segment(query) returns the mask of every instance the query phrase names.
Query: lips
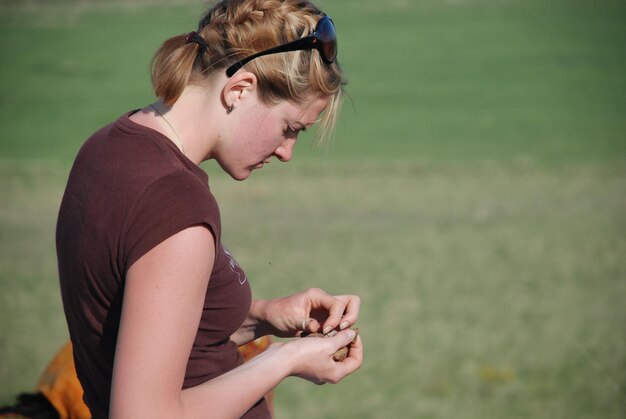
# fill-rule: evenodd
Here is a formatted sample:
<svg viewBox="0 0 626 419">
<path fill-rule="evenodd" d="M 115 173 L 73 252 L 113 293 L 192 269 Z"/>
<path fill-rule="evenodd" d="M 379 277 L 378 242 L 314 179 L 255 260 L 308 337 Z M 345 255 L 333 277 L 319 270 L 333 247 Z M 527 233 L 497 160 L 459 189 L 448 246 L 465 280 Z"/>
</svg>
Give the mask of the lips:
<svg viewBox="0 0 626 419">
<path fill-rule="evenodd" d="M 270 163 L 271 159 L 271 157 L 270 157 L 258 163 L 251 168 L 255 169 L 259 169 L 263 167 L 265 165 Z"/>
</svg>

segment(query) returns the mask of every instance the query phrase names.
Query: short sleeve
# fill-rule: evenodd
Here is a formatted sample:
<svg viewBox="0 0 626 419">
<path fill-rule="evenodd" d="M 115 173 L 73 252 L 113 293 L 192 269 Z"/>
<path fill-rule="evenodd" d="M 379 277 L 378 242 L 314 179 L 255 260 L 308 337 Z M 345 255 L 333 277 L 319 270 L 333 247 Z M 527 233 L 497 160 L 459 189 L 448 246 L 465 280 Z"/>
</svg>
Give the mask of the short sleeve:
<svg viewBox="0 0 626 419">
<path fill-rule="evenodd" d="M 217 248 L 221 229 L 219 210 L 216 202 L 207 185 L 199 181 L 197 177 L 185 171 L 179 170 L 160 178 L 148 186 L 131 208 L 121 239 L 121 260 L 125 276 L 130 266 L 146 253 L 160 243 L 177 233 L 189 227 L 196 225 L 205 225 L 212 232 Z"/>
</svg>

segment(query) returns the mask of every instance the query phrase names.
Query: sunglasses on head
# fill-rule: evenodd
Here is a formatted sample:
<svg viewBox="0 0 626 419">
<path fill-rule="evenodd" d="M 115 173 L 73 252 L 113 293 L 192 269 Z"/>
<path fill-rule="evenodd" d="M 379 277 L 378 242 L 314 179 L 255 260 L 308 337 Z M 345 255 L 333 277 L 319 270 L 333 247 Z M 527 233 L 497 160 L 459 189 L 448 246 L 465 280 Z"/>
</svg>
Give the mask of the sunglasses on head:
<svg viewBox="0 0 626 419">
<path fill-rule="evenodd" d="M 331 18 L 327 16 L 323 16 L 318 22 L 314 31 L 311 35 L 305 37 L 294 41 L 253 54 L 235 63 L 226 69 L 226 74 L 229 78 L 247 63 L 256 58 L 267 55 L 292 51 L 314 49 L 318 50 L 322 59 L 326 64 L 330 64 L 335 61 L 337 54 L 337 42 L 335 26 Z"/>
</svg>

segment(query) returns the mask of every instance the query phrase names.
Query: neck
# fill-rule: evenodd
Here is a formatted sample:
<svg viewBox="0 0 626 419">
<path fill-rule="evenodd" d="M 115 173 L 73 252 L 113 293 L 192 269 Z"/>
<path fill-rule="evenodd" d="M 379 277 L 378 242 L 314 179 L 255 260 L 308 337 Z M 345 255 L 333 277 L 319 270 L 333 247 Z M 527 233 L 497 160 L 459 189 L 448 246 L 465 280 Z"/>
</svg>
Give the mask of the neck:
<svg viewBox="0 0 626 419">
<path fill-rule="evenodd" d="M 175 128 L 163 114 L 164 111 L 162 111 L 156 106 L 159 104 L 149 104 L 150 108 L 156 113 L 167 126 L 173 135 L 174 138 L 170 138 L 176 145 L 184 156 L 186 154 L 183 141 L 178 134 Z"/>
<path fill-rule="evenodd" d="M 221 106 L 218 94 L 213 95 L 209 94 L 209 87 L 203 86 L 187 86 L 174 105 L 166 105 L 160 100 L 151 105 L 160 111 L 166 121 L 172 125 L 170 131 L 174 137 L 173 142 L 177 135 L 180 145 L 176 144 L 190 160 L 197 164 L 210 158 L 216 143 L 218 130 L 216 122 L 220 118 L 215 118 L 216 106 Z M 213 103 L 212 97 L 217 97 L 217 103 Z M 157 114 L 157 118 L 161 117 Z"/>
</svg>

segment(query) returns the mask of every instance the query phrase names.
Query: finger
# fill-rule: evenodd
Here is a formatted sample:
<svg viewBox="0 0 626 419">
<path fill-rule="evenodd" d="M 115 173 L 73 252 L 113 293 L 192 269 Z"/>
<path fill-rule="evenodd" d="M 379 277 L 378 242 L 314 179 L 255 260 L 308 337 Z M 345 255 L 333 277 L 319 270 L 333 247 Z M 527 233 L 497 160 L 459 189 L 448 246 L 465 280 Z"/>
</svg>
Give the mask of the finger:
<svg viewBox="0 0 626 419">
<path fill-rule="evenodd" d="M 357 336 L 356 331 L 350 329 L 339 332 L 335 336 L 326 338 L 332 342 L 333 346 L 333 352 L 341 348 L 349 346 L 353 342 Z"/>
<path fill-rule="evenodd" d="M 300 320 L 296 322 L 296 330 L 300 330 L 301 331 L 314 333 L 316 332 L 320 329 L 320 325 L 318 321 L 313 318 L 308 318 L 306 319 L 300 319 Z"/>
<path fill-rule="evenodd" d="M 355 340 L 349 348 L 348 357 L 341 363 L 347 368 L 345 369 L 350 373 L 361 367 L 363 360 L 363 344 L 360 336 L 357 336 Z"/>
<path fill-rule="evenodd" d="M 297 327 L 296 325 L 297 330 L 299 330 L 306 331 L 310 322 L 310 319 L 308 319 L 302 318 L 304 319 L 300 319 L 297 323 Z"/>
<path fill-rule="evenodd" d="M 334 375 L 330 382 L 334 383 L 338 382 L 361 367 L 363 360 L 363 346 L 359 336 L 355 340 L 350 347 L 348 357 L 339 362 L 334 362 Z"/>
<path fill-rule="evenodd" d="M 341 321 L 345 311 L 346 304 L 342 301 L 331 296 L 332 302 L 328 308 L 328 317 L 323 325 L 323 333 L 327 334 L 334 329 L 338 327 Z"/>
<path fill-rule="evenodd" d="M 323 321 L 323 329 L 322 333 L 326 334 L 338 327 L 339 324 L 344 313 L 346 304 L 342 300 L 338 299 L 331 295 L 320 289 L 311 289 L 309 292 L 309 296 L 312 308 L 312 312 L 318 312 L 323 311 L 325 315 L 318 319 L 319 321 Z"/>
<path fill-rule="evenodd" d="M 340 330 L 346 329 L 356 323 L 359 315 L 360 310 L 361 300 L 359 296 L 353 295 L 342 295 L 334 297 L 342 301 L 346 304 L 344 313 L 341 319 L 339 326 Z"/>
</svg>

